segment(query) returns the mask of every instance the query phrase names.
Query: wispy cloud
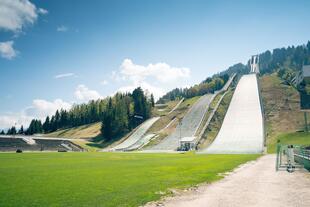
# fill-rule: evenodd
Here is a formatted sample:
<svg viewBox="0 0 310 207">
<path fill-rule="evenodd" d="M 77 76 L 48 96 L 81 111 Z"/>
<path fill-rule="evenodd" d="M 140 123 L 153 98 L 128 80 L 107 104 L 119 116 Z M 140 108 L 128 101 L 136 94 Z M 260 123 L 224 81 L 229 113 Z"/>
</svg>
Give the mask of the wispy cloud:
<svg viewBox="0 0 310 207">
<path fill-rule="evenodd" d="M 17 52 L 18 53 L 13 47 L 14 42 L 12 41 L 8 41 L 4 42 L 0 42 L 0 53 L 1 57 L 8 59 L 12 59 L 17 56 Z"/>
<path fill-rule="evenodd" d="M 100 82 L 102 86 L 103 85 L 107 85 L 108 83 L 108 81 L 106 80 L 104 80 Z"/>
<path fill-rule="evenodd" d="M 74 73 L 65 73 L 63 74 L 59 74 L 54 76 L 55 79 L 59 79 L 69 77 L 71 77 L 75 75 Z"/>
<path fill-rule="evenodd" d="M 38 8 L 38 10 L 37 10 L 39 14 L 44 14 L 42 15 L 48 14 L 48 11 L 47 10 L 42 8 Z"/>
<path fill-rule="evenodd" d="M 69 28 L 63 25 L 59 26 L 58 26 L 56 30 L 59 32 L 66 32 L 70 29 Z"/>
</svg>

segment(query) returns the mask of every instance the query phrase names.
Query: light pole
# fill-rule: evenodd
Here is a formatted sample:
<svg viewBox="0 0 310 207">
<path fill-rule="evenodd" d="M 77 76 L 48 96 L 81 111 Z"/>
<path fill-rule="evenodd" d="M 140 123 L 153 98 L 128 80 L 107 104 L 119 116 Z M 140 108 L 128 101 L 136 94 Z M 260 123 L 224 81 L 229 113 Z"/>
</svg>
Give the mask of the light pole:
<svg viewBox="0 0 310 207">
<path fill-rule="evenodd" d="M 305 125 L 305 132 L 308 132 L 308 128 L 307 117 L 307 113 L 308 112 L 304 111 L 304 115 Z"/>
</svg>

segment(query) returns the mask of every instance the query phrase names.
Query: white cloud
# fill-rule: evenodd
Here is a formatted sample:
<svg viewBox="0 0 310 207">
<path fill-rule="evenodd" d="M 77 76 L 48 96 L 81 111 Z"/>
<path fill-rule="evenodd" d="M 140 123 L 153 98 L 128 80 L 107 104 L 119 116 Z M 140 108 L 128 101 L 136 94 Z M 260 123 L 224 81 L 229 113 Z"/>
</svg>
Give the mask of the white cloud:
<svg viewBox="0 0 310 207">
<path fill-rule="evenodd" d="M 22 125 L 27 128 L 33 118 L 20 113 L 17 114 L 12 114 L 4 115 L 0 115 L 0 129 L 7 129 L 11 127 L 17 125 L 15 126 L 19 128 Z"/>
<path fill-rule="evenodd" d="M 15 125 L 15 124 L 19 127 L 23 124 L 25 128 L 29 126 L 30 121 L 35 118 L 36 119 L 40 119 L 43 121 L 45 120 L 46 116 L 50 116 L 55 114 L 56 110 L 65 109 L 65 110 L 69 110 L 70 109 L 72 105 L 60 99 L 57 99 L 51 102 L 46 100 L 40 99 L 37 99 L 33 100 L 32 105 L 21 111 L 22 112 L 12 114 L 0 115 L 0 129 L 3 129 L 8 128 Z"/>
<path fill-rule="evenodd" d="M 139 65 L 135 64 L 129 59 L 125 59 L 121 65 L 121 69 L 120 73 L 126 78 L 128 78 L 132 80 L 142 80 L 148 77 L 154 77 L 157 81 L 164 82 L 174 81 L 179 79 L 182 78 L 186 78 L 190 76 L 190 70 L 187 68 L 182 67 L 180 68 L 176 67 L 172 67 L 166 63 L 163 63 L 149 64 L 146 66 Z"/>
<path fill-rule="evenodd" d="M 71 108 L 71 104 L 64 101 L 60 99 L 57 99 L 51 102 L 41 99 L 37 99 L 33 100 L 32 106 L 28 107 L 25 111 L 27 116 L 36 117 L 42 119 L 43 119 L 47 116 L 51 116 L 52 115 L 59 109 L 63 109 L 67 110 Z"/>
<path fill-rule="evenodd" d="M 56 79 L 60 79 L 63 78 L 70 77 L 74 76 L 74 73 L 66 73 L 62 74 L 59 74 L 53 77 Z"/>
<path fill-rule="evenodd" d="M 126 92 L 130 92 L 134 89 L 140 86 L 143 89 L 148 91 L 153 94 L 155 99 L 157 99 L 163 95 L 168 91 L 172 89 L 181 85 L 184 85 L 184 81 L 190 78 L 190 69 L 185 67 L 173 67 L 166 63 L 161 63 L 149 64 L 145 66 L 141 65 L 134 64 L 132 60 L 126 58 L 122 63 L 120 67 L 119 71 L 112 71 L 111 78 L 119 83 L 124 83 L 125 85 L 119 88 L 117 91 Z"/>
<path fill-rule="evenodd" d="M 165 94 L 165 90 L 162 88 L 154 86 L 146 82 L 144 82 L 136 83 L 138 82 L 134 83 L 133 84 L 121 87 L 116 91 L 119 92 L 132 92 L 135 88 L 140 87 L 148 94 L 152 93 L 154 96 L 154 97 L 156 100 Z"/>
<path fill-rule="evenodd" d="M 84 102 L 91 100 L 96 100 L 102 98 L 103 98 L 97 91 L 93 90 L 90 89 L 85 86 L 86 85 L 80 84 L 82 85 L 78 85 L 74 94 L 77 99 L 81 101 L 86 101 Z"/>
<path fill-rule="evenodd" d="M 1 57 L 8 59 L 13 59 L 15 56 L 16 58 L 17 52 L 13 47 L 14 42 L 12 41 L 7 41 L 5 42 L 0 42 L 0 53 Z"/>
<path fill-rule="evenodd" d="M 68 27 L 67 27 L 63 25 L 59 26 L 58 26 L 56 30 L 59 32 L 67 32 L 68 31 Z"/>
<path fill-rule="evenodd" d="M 103 80 L 102 82 L 101 80 L 101 85 L 107 85 L 108 83 L 108 81 L 107 80 Z"/>
<path fill-rule="evenodd" d="M 28 0 L 0 0 L 0 29 L 6 30 L 8 31 L 19 32 L 27 25 L 35 24 L 33 23 L 38 19 L 38 14 L 46 14 L 47 10 L 40 8 L 39 9 L 33 4 Z"/>
</svg>

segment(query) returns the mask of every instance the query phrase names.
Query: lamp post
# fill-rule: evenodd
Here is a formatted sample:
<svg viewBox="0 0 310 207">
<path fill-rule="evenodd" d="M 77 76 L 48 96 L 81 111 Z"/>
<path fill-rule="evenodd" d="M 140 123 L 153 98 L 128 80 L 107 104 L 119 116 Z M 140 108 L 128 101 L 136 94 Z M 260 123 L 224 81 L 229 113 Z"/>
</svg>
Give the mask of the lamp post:
<svg viewBox="0 0 310 207">
<path fill-rule="evenodd" d="M 308 112 L 304 111 L 304 115 L 305 125 L 305 132 L 308 132 L 308 128 L 307 117 L 307 113 Z"/>
</svg>

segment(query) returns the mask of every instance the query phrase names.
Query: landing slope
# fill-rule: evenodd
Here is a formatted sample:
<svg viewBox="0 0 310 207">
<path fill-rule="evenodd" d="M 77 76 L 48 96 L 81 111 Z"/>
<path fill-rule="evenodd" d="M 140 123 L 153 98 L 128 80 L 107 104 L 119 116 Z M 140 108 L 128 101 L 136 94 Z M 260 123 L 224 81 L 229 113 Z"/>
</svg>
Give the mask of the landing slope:
<svg viewBox="0 0 310 207">
<path fill-rule="evenodd" d="M 260 101 L 256 74 L 250 74 L 248 75 L 244 75 L 240 80 L 238 84 L 220 130 L 218 135 L 213 143 L 203 152 L 212 153 L 261 153 L 263 150 L 264 132 L 263 119 Z"/>
<path fill-rule="evenodd" d="M 203 118 L 203 117 L 207 110 L 209 105 L 212 100 L 214 96 L 214 94 L 209 94 L 202 96 L 192 107 L 182 120 L 182 123 L 177 126 L 175 131 L 161 142 L 157 145 L 149 149 L 154 150 L 176 150 L 179 145 L 180 136 L 181 137 L 187 137 L 194 136 Z"/>
<path fill-rule="evenodd" d="M 146 121 L 138 127 L 138 129 L 127 139 L 125 141 L 113 148 L 113 150 L 125 150 L 136 144 L 142 139 L 146 132 L 159 118 L 160 117 L 153 117 Z M 142 142 L 141 145 L 143 144 Z"/>
</svg>

